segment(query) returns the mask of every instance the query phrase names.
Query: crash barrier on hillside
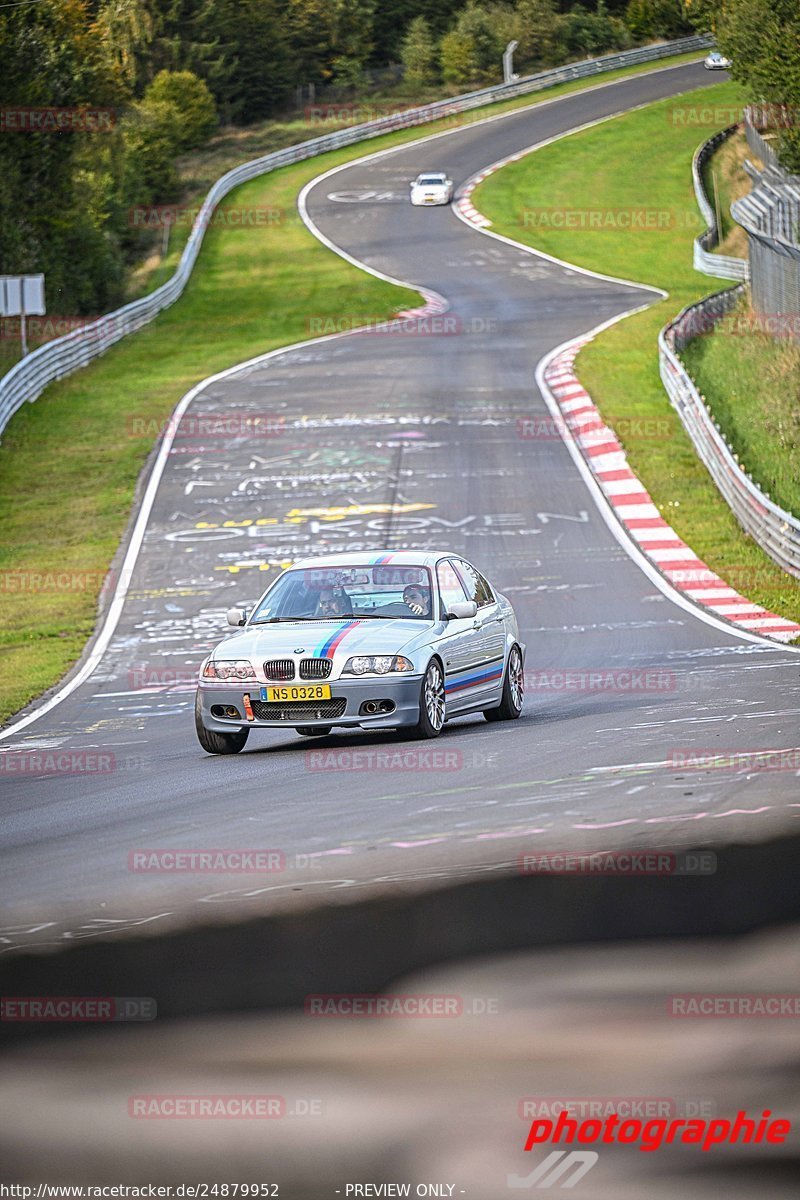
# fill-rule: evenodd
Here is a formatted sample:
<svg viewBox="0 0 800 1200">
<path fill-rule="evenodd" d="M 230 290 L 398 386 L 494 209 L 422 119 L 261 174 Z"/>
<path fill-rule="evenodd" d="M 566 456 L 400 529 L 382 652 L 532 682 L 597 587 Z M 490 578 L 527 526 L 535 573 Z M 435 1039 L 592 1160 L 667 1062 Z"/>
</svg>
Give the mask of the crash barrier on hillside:
<svg viewBox="0 0 800 1200">
<path fill-rule="evenodd" d="M 745 130 L 749 146 L 765 165 L 761 173 L 750 167 L 755 183 L 750 193 L 732 203 L 730 212 L 748 234 L 752 309 L 757 314 L 763 314 L 765 332 L 800 342 L 800 249 L 798 230 L 800 226 L 800 176 L 789 174 L 781 168 L 774 150 L 759 133 L 758 125 L 766 114 L 755 105 L 745 110 Z"/>
<path fill-rule="evenodd" d="M 715 327 L 737 307 L 745 291 L 745 284 L 706 298 L 686 308 L 662 330 L 659 336 L 660 373 L 665 388 L 701 460 L 741 525 L 779 566 L 800 579 L 800 520 L 777 505 L 758 487 L 731 449 L 706 403 L 679 357 L 680 351 L 692 338 Z"/>
<path fill-rule="evenodd" d="M 719 244 L 720 236 L 715 209 L 706 193 L 703 178 L 704 167 L 720 145 L 738 129 L 738 125 L 732 125 L 717 133 L 700 145 L 694 155 L 692 165 L 693 184 L 697 203 L 707 227 L 695 240 L 693 246 L 693 265 L 695 269 L 711 276 L 733 280 L 742 281 L 748 279 L 748 262 L 744 259 L 712 253 L 713 249 Z"/>
<path fill-rule="evenodd" d="M 569 81 L 585 79 L 614 70 L 705 48 L 712 43 L 707 36 L 692 36 L 559 67 L 506 84 L 492 86 L 460 96 L 405 110 L 330 133 L 247 162 L 224 174 L 210 189 L 197 215 L 177 269 L 168 281 L 150 294 L 34 350 L 18 363 L 0 380 L 0 434 L 22 403 L 35 401 L 47 385 L 90 363 L 123 337 L 143 327 L 180 297 L 190 278 L 215 207 L 234 188 L 261 175 L 332 150 L 374 138 L 394 130 L 423 125 L 491 103 L 529 94 Z"/>
</svg>

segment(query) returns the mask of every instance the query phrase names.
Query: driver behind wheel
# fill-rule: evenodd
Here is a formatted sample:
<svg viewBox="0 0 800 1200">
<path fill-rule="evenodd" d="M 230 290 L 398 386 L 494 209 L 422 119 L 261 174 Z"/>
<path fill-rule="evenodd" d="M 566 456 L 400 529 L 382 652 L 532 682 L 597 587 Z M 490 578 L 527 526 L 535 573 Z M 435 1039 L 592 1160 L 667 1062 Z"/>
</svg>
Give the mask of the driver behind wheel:
<svg viewBox="0 0 800 1200">
<path fill-rule="evenodd" d="M 408 584 L 403 591 L 403 601 L 415 616 L 428 617 L 432 614 L 430 589 L 423 585 L 417 584 Z"/>
<path fill-rule="evenodd" d="M 316 614 L 318 616 L 338 617 L 352 613 L 352 603 L 348 595 L 341 589 L 323 589 L 320 593 Z"/>
</svg>

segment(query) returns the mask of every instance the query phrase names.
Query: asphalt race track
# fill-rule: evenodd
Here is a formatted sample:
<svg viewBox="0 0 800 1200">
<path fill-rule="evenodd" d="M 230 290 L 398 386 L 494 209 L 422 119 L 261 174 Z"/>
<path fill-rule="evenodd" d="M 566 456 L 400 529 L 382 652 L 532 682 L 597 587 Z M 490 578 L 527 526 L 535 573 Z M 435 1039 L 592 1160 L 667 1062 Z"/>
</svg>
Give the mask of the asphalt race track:
<svg viewBox="0 0 800 1200">
<path fill-rule="evenodd" d="M 598 117 L 695 88 L 709 80 L 700 63 L 654 71 L 349 166 L 310 188 L 307 212 L 325 236 L 371 268 L 435 291 L 449 303 L 446 319 L 421 323 L 416 333 L 376 331 L 326 339 L 270 357 L 203 388 L 173 442 L 117 631 L 93 676 L 53 710 L 0 743 L 3 754 L 50 749 L 106 756 L 104 770 L 52 775 L 4 772 L 2 839 L 6 908 L 3 949 L 70 941 L 141 925 L 262 911 L 312 895 L 502 868 L 533 848 L 611 848 L 629 841 L 687 848 L 722 838 L 757 839 L 791 829 L 800 806 L 796 771 L 679 770 L 668 764 L 674 751 L 775 749 L 796 746 L 800 688 L 800 655 L 710 624 L 666 597 L 635 565 L 607 526 L 559 436 L 520 437 L 519 419 L 549 416 L 533 380 L 536 363 L 554 346 L 643 301 L 650 294 L 578 273 L 481 236 L 447 208 L 415 209 L 407 201 L 407 182 L 422 169 L 445 169 L 458 185 L 490 162 Z M 521 721 L 492 727 L 479 716 L 456 721 L 435 744 L 397 743 L 391 736 L 338 734 L 313 743 L 288 730 L 255 732 L 240 757 L 208 758 L 194 739 L 192 678 L 208 649 L 226 632 L 225 609 L 253 601 L 283 562 L 317 552 L 384 547 L 452 548 L 473 561 L 514 601 L 527 645 L 527 673 L 551 671 L 551 686 L 529 690 Z M 128 867 L 132 851 L 152 847 L 279 849 L 287 868 L 271 876 L 137 874 Z M 564 690 L 557 680 L 566 668 L 650 671 L 654 686 Z M 206 436 L 194 418 L 221 413 L 268 418 L 265 435 Z M 320 771 L 320 750 L 340 751 L 339 770 Z M 343 328 L 373 315 L 343 312 Z M 377 753 L 409 755 L 402 767 Z"/>
</svg>

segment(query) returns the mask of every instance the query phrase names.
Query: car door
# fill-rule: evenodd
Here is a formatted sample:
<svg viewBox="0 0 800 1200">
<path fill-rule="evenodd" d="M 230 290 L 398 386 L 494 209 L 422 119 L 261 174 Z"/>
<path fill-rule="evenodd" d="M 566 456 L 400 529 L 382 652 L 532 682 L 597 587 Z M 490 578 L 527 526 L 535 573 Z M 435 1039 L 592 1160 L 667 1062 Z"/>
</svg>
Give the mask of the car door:
<svg viewBox="0 0 800 1200">
<path fill-rule="evenodd" d="M 474 669 L 476 659 L 474 618 L 455 618 L 446 623 L 444 631 L 436 644 L 444 662 L 447 712 L 452 714 L 468 706 L 471 698 L 468 682 Z M 469 598 L 465 592 L 463 584 L 451 561 L 443 558 L 437 565 L 436 572 L 440 601 L 440 611 L 443 617 L 453 603 L 465 603 Z"/>
<path fill-rule="evenodd" d="M 497 699 L 502 689 L 505 654 L 505 624 L 501 608 L 489 583 L 471 563 L 455 557 L 453 565 L 461 580 L 468 598 L 479 606 L 473 625 L 475 657 L 478 665 L 474 672 L 474 681 L 472 685 L 472 699 Z"/>
</svg>

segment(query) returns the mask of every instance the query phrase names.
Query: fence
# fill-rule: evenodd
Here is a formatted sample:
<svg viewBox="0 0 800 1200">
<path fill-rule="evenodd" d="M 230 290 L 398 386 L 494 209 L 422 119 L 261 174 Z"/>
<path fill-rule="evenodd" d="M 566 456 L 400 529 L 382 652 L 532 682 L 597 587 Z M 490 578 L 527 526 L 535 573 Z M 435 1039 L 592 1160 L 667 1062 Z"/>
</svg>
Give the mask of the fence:
<svg viewBox="0 0 800 1200">
<path fill-rule="evenodd" d="M 745 289 L 743 283 L 736 287 L 709 297 L 683 310 L 659 335 L 660 374 L 665 388 L 701 460 L 742 526 L 778 565 L 794 576 L 800 578 L 800 520 L 776 505 L 753 481 L 738 461 L 679 357 L 679 352 L 690 339 L 702 330 L 706 330 L 737 305 Z"/>
<path fill-rule="evenodd" d="M 758 131 L 759 108 L 752 107 L 745 110 L 745 131 L 750 148 L 766 165 L 762 172 L 753 171 L 754 185 L 752 191 L 731 204 L 732 215 L 744 228 L 748 234 L 751 286 L 751 302 L 755 312 L 766 315 L 770 319 L 765 326 L 774 325 L 800 342 L 800 246 L 798 242 L 800 223 L 800 177 L 789 175 L 780 166 L 775 152 Z"/>
<path fill-rule="evenodd" d="M 694 36 L 552 69 L 508 84 L 500 84 L 450 99 L 414 108 L 321 136 L 250 161 L 224 174 L 210 189 L 199 212 L 175 273 L 166 283 L 148 295 L 121 308 L 80 329 L 45 344 L 17 363 L 0 381 L 0 434 L 22 403 L 34 401 L 49 383 L 65 376 L 95 359 L 120 339 L 146 325 L 180 297 L 190 277 L 214 208 L 232 189 L 260 175 L 346 145 L 373 138 L 394 130 L 426 124 L 454 113 L 464 112 L 491 103 L 540 91 L 566 81 L 584 79 L 623 67 L 654 61 L 685 52 L 704 49 L 711 43 L 708 37 Z"/>
<path fill-rule="evenodd" d="M 706 230 L 695 239 L 693 247 L 693 265 L 696 270 L 715 277 L 741 281 L 748 279 L 748 262 L 744 259 L 710 253 L 720 240 L 716 214 L 706 194 L 703 179 L 703 172 L 705 165 L 721 144 L 738 129 L 738 125 L 732 125 L 714 135 L 699 146 L 693 157 L 692 168 L 693 181 L 696 200 L 707 226 Z"/>
</svg>

